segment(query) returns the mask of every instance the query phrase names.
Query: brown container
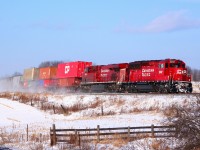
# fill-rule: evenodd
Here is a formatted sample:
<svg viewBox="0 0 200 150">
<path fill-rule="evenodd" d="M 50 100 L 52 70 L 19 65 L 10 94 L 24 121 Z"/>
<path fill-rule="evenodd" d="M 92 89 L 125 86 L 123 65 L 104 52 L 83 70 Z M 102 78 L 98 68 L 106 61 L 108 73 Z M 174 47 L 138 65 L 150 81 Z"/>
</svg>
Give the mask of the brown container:
<svg viewBox="0 0 200 150">
<path fill-rule="evenodd" d="M 58 67 L 47 67 L 45 68 L 40 68 L 39 79 L 55 79 L 56 78 L 57 68 Z"/>
<path fill-rule="evenodd" d="M 28 68 L 30 69 L 25 69 L 24 72 L 23 76 L 23 80 L 26 81 L 38 80 L 39 78 L 39 68 Z"/>
<path fill-rule="evenodd" d="M 81 79 L 79 78 L 66 78 L 62 79 L 59 79 L 58 82 L 59 87 L 71 87 L 80 85 Z"/>
</svg>

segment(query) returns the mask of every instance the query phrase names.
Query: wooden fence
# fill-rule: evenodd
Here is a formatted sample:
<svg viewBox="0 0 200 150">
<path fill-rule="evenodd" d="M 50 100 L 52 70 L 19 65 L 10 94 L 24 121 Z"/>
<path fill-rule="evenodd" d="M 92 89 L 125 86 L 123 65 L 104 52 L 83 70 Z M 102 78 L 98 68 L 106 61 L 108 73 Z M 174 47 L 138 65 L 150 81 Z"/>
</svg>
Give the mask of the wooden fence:
<svg viewBox="0 0 200 150">
<path fill-rule="evenodd" d="M 72 144 L 75 144 L 80 146 L 80 143 L 85 140 L 100 142 L 101 140 L 108 139 L 110 140 L 119 138 L 124 139 L 131 140 L 139 138 L 143 138 L 150 137 L 155 138 L 168 137 L 172 137 L 176 136 L 176 127 L 171 125 L 172 126 L 156 126 L 152 125 L 150 126 L 130 127 L 107 128 L 100 128 L 99 124 L 96 128 L 80 129 L 56 129 L 56 127 L 54 123 L 53 126 L 50 130 L 50 136 L 51 146 L 55 145 L 59 142 L 64 142 Z"/>
</svg>

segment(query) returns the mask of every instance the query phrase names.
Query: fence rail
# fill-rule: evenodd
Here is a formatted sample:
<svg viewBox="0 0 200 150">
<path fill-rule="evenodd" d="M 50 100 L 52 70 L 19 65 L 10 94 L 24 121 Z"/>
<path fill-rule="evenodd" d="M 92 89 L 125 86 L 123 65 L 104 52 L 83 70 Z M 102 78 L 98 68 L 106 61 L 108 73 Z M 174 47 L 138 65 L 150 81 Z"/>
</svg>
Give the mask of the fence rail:
<svg viewBox="0 0 200 150">
<path fill-rule="evenodd" d="M 154 138 L 159 137 L 172 137 L 176 136 L 177 130 L 176 132 L 176 127 L 172 125 L 170 126 L 156 126 L 152 125 L 150 126 L 130 127 L 107 128 L 100 128 L 99 124 L 98 126 L 97 124 L 97 128 L 79 129 L 56 129 L 56 127 L 54 123 L 51 129 L 50 127 L 50 136 L 51 146 L 55 145 L 59 142 L 63 142 L 80 145 L 81 142 L 85 140 L 95 140 L 98 142 L 105 139 L 114 139 L 121 138 L 129 140 L 139 138 L 150 137 Z"/>
</svg>

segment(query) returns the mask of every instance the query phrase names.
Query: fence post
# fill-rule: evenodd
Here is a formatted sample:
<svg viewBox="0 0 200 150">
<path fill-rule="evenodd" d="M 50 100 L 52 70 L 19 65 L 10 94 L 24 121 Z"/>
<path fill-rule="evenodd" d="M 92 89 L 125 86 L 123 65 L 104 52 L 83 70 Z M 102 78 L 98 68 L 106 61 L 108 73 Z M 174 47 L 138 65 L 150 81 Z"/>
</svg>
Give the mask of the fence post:
<svg viewBox="0 0 200 150">
<path fill-rule="evenodd" d="M 14 100 L 15 94 L 14 92 L 13 95 L 12 100 Z"/>
<path fill-rule="evenodd" d="M 130 126 L 128 126 L 128 142 L 130 139 Z"/>
<path fill-rule="evenodd" d="M 56 128 L 54 123 L 53 125 L 53 129 L 52 127 L 53 132 L 53 136 L 51 138 L 51 146 L 57 145 L 56 144 L 57 140 L 56 139 Z"/>
<path fill-rule="evenodd" d="M 80 134 L 78 131 L 78 144 L 80 148 L 81 143 Z"/>
<path fill-rule="evenodd" d="M 68 113 L 66 109 L 62 104 L 61 107 L 63 110 L 64 115 L 67 115 Z"/>
<path fill-rule="evenodd" d="M 53 146 L 53 141 L 51 132 L 52 130 L 50 126 L 50 145 Z"/>
<path fill-rule="evenodd" d="M 151 127 L 151 131 L 153 139 L 155 135 L 154 134 L 154 125 L 152 123 Z"/>
<path fill-rule="evenodd" d="M 175 136 L 177 139 L 178 135 L 178 127 L 179 126 L 175 125 Z"/>
<path fill-rule="evenodd" d="M 55 106 L 53 104 L 53 110 L 55 115 Z"/>
<path fill-rule="evenodd" d="M 104 116 L 103 105 L 101 107 L 101 115 Z"/>
<path fill-rule="evenodd" d="M 97 142 L 100 142 L 100 127 L 101 126 L 97 125 Z"/>
<path fill-rule="evenodd" d="M 22 141 L 21 139 L 22 143 L 24 138 L 23 137 L 23 133 L 22 135 Z"/>
<path fill-rule="evenodd" d="M 77 130 L 75 130 L 75 145 L 78 145 L 78 139 Z"/>
<path fill-rule="evenodd" d="M 42 133 L 40 133 L 40 141 L 39 139 L 40 143 L 43 142 L 42 139 Z"/>
<path fill-rule="evenodd" d="M 32 97 L 31 99 L 31 106 L 33 106 Z"/>
<path fill-rule="evenodd" d="M 27 130 L 26 128 L 27 134 L 27 142 L 28 140 L 28 123 L 27 126 Z"/>
<path fill-rule="evenodd" d="M 41 102 L 41 108 L 43 111 L 43 102 Z"/>
</svg>

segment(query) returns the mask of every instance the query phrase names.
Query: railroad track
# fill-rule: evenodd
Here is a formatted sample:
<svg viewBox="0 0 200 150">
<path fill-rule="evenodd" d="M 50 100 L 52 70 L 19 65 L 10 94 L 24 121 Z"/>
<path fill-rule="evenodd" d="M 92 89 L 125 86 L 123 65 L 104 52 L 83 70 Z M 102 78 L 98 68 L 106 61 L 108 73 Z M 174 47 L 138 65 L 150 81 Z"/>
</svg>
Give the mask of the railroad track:
<svg viewBox="0 0 200 150">
<path fill-rule="evenodd" d="M 137 96 L 135 95 L 142 96 L 142 95 L 149 96 L 147 95 L 151 96 L 155 96 L 153 95 L 158 96 L 196 96 L 200 97 L 200 93 L 109 93 L 105 92 L 101 93 L 90 93 L 74 92 L 51 92 L 48 94 L 53 95 L 58 95 L 69 96 L 73 95 L 82 96 L 102 96 L 100 95 L 105 96 L 119 96 L 117 95 L 122 96 Z M 16 92 L 0 92 L 0 94 L 4 94 L 6 93 L 13 94 Z M 18 92 L 22 94 L 23 94 L 23 92 Z M 26 93 L 28 92 L 24 92 L 24 95 Z M 34 93 L 37 94 L 37 93 L 38 92 Z M 40 93 L 41 95 L 43 94 L 41 93 Z M 32 94 L 34 94 L 33 92 Z"/>
<path fill-rule="evenodd" d="M 129 96 L 134 95 L 132 96 L 137 95 L 164 95 L 162 96 L 167 95 L 173 95 L 175 96 L 186 95 L 190 96 L 188 95 L 195 96 L 200 96 L 200 93 L 105 93 L 107 92 L 99 93 L 81 93 L 72 92 L 68 93 L 64 93 L 64 95 L 109 95 L 107 96 L 111 95 L 109 96 L 118 95 L 122 95 L 127 96 L 125 95 Z"/>
</svg>

